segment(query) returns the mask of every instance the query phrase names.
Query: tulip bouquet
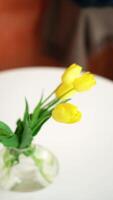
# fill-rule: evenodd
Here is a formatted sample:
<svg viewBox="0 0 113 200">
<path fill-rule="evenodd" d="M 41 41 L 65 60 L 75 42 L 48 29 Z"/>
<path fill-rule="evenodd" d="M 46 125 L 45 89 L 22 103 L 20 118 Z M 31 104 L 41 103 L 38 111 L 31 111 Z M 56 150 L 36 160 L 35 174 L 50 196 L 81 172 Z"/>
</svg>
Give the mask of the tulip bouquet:
<svg viewBox="0 0 113 200">
<path fill-rule="evenodd" d="M 27 100 L 25 100 L 25 108 L 24 115 L 22 119 L 18 119 L 17 124 L 15 131 L 12 131 L 10 127 L 6 124 L 4 122 L 0 122 L 0 142 L 6 147 L 7 151 L 5 151 L 4 156 L 3 156 L 5 168 L 9 169 L 13 166 L 19 163 L 20 159 L 19 159 L 22 152 L 25 156 L 33 155 L 32 156 L 32 157 L 37 165 L 39 165 L 41 171 L 41 159 L 40 161 L 34 157 L 33 153 L 34 151 L 34 147 L 32 146 L 32 142 L 34 138 L 39 132 L 41 128 L 47 120 L 51 117 L 55 120 L 62 123 L 67 123 L 69 124 L 74 123 L 80 121 L 81 117 L 81 113 L 76 106 L 68 102 L 73 95 L 79 92 L 83 92 L 92 88 L 96 83 L 94 76 L 90 72 L 86 72 L 81 74 L 82 68 L 82 67 L 76 64 L 73 64 L 67 68 L 64 72 L 61 78 L 61 82 L 59 86 L 46 98 L 45 99 L 42 95 L 38 103 L 32 113 L 29 112 L 29 106 Z M 50 180 L 48 179 L 46 175 L 46 179 Z"/>
</svg>

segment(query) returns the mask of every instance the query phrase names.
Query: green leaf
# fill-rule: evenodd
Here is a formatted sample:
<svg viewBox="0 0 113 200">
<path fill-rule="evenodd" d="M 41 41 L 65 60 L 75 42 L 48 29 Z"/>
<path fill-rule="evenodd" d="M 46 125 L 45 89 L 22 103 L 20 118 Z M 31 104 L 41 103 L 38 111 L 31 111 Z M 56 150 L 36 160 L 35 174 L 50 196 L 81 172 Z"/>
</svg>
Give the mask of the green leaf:
<svg viewBox="0 0 113 200">
<path fill-rule="evenodd" d="M 7 147 L 17 148 L 18 146 L 18 139 L 16 135 L 14 133 L 13 136 L 9 137 L 5 136 L 0 136 L 0 142 Z"/>
<path fill-rule="evenodd" d="M 25 108 L 24 117 L 23 121 L 25 122 L 25 121 L 30 119 L 29 112 L 29 107 L 27 99 L 25 99 Z"/>
<path fill-rule="evenodd" d="M 32 132 L 33 136 L 34 136 L 39 132 L 43 125 L 50 117 L 49 115 L 48 117 L 44 118 L 43 121 L 39 124 L 36 125 L 38 126 L 35 126 Z"/>
<path fill-rule="evenodd" d="M 34 137 L 37 133 L 38 133 L 42 126 L 51 116 L 51 111 L 48 111 L 46 108 L 45 110 L 41 110 L 43 111 L 41 112 L 37 123 L 32 130 L 32 133 Z"/>
<path fill-rule="evenodd" d="M 30 127 L 30 125 L 27 119 L 26 120 L 23 125 L 24 129 L 23 130 L 21 141 L 20 148 L 26 148 L 30 145 L 33 138 L 32 135 L 32 131 Z"/>
<path fill-rule="evenodd" d="M 8 147 L 17 147 L 18 145 L 18 138 L 17 137 L 12 131 L 9 127 L 8 125 L 3 122 L 0 122 L 0 142 L 4 145 Z"/>
<path fill-rule="evenodd" d="M 12 136 L 14 134 L 8 125 L 3 122 L 0 121 L 0 135 L 8 136 Z"/>
<path fill-rule="evenodd" d="M 30 126 L 30 121 L 29 106 L 27 101 L 25 98 L 25 110 L 23 120 L 22 122 L 20 118 L 17 122 L 17 126 L 15 132 L 16 136 L 17 135 L 19 143 L 19 148 L 24 148 L 28 147 L 32 140 L 32 132 Z"/>
<path fill-rule="evenodd" d="M 36 125 L 39 115 L 41 111 L 41 108 L 43 99 L 43 95 L 42 95 L 38 103 L 33 112 L 31 119 L 31 128 L 32 128 Z"/>
<path fill-rule="evenodd" d="M 19 143 L 20 144 L 22 139 L 22 135 L 24 127 L 23 126 L 23 121 L 22 123 L 21 119 L 19 119 L 16 124 L 17 124 L 17 125 L 15 132 L 16 136 L 17 135 Z"/>
</svg>

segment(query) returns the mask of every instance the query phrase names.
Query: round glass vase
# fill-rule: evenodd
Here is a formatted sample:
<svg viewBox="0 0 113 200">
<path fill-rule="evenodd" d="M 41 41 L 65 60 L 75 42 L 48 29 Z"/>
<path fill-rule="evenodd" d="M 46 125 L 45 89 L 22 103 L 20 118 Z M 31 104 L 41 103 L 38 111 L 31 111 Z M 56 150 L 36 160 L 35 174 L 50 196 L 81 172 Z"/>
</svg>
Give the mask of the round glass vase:
<svg viewBox="0 0 113 200">
<path fill-rule="evenodd" d="M 50 151 L 43 147 L 39 145 L 31 145 L 30 147 L 25 149 L 7 148 L 3 147 L 1 151 L 0 152 L 0 188 L 7 190 L 10 190 L 24 192 L 29 192 L 42 189 L 46 187 L 53 182 L 54 179 L 58 172 L 58 162 L 56 158 Z"/>
</svg>

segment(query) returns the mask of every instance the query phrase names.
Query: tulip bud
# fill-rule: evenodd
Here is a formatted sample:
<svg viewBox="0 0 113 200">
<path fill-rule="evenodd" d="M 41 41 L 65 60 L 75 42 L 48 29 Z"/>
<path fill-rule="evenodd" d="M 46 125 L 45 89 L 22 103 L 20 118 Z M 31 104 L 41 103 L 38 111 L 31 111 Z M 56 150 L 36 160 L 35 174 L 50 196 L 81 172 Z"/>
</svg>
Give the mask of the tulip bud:
<svg viewBox="0 0 113 200">
<path fill-rule="evenodd" d="M 74 123 L 80 121 L 81 117 L 81 113 L 77 108 L 77 107 L 72 104 L 68 103 L 63 103 L 58 105 L 57 105 L 52 112 L 52 116 L 54 119 L 55 120 L 62 123 L 70 123 L 68 124 Z"/>
<path fill-rule="evenodd" d="M 75 80 L 73 83 L 74 87 L 76 91 L 81 92 L 91 89 L 96 83 L 96 81 L 93 74 L 92 74 L 88 72 L 86 73 L 85 73 L 80 77 L 76 79 Z"/>
<path fill-rule="evenodd" d="M 79 76 L 82 69 L 82 67 L 76 64 L 73 64 L 69 66 L 64 72 L 62 76 L 62 82 L 64 83 L 68 83 L 66 84 L 72 83 L 75 79 L 76 78 Z"/>
<path fill-rule="evenodd" d="M 58 88 L 57 87 L 55 94 L 56 92 L 56 97 L 59 98 L 63 99 L 67 99 L 73 96 L 76 92 L 74 88 L 73 89 L 73 84 L 62 83 Z"/>
</svg>

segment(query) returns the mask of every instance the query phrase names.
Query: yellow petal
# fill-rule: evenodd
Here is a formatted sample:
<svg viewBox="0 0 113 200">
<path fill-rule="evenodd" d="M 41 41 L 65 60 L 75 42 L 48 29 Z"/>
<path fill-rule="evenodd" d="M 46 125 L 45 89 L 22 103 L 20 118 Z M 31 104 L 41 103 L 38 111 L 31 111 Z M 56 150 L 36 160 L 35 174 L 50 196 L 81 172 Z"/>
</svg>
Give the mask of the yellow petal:
<svg viewBox="0 0 113 200">
<path fill-rule="evenodd" d="M 81 92 L 91 89 L 96 83 L 96 81 L 94 75 L 88 72 L 85 73 L 80 77 L 76 79 L 75 80 L 73 83 L 75 90 L 79 91 L 77 92 Z"/>
<path fill-rule="evenodd" d="M 76 93 L 75 89 L 73 89 L 73 84 L 62 83 L 58 88 L 57 87 L 55 94 L 56 92 L 56 97 L 63 99 L 67 99 L 71 97 Z"/>
<path fill-rule="evenodd" d="M 73 82 L 75 79 L 75 78 L 79 76 L 82 69 L 82 67 L 76 64 L 73 64 L 69 66 L 64 72 L 61 78 L 62 80 L 62 82 L 67 83 L 68 83 L 68 84 Z"/>
<path fill-rule="evenodd" d="M 55 120 L 62 123 L 70 123 L 68 124 L 74 123 L 80 121 L 81 117 L 81 113 L 77 108 L 77 107 L 72 104 L 68 103 L 64 103 L 57 105 L 53 111 L 52 112 L 52 116 L 54 119 Z"/>
</svg>

